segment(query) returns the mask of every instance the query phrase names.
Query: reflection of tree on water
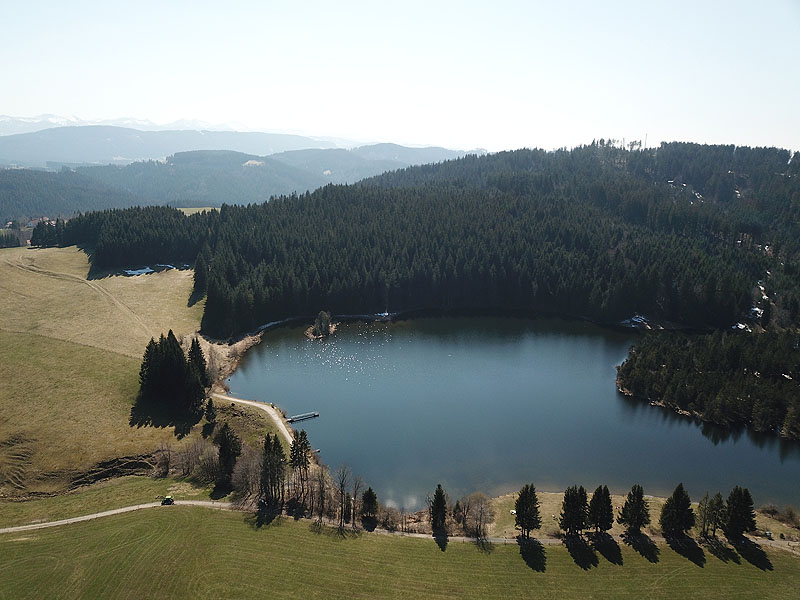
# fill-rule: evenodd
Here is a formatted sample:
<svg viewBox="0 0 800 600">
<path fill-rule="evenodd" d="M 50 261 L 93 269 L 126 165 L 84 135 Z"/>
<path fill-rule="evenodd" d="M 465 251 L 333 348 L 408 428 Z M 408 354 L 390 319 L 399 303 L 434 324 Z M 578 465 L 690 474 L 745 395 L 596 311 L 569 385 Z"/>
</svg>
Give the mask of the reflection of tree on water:
<svg viewBox="0 0 800 600">
<path fill-rule="evenodd" d="M 740 424 L 724 426 L 707 421 L 703 421 L 696 417 L 680 414 L 669 408 L 653 405 L 623 394 L 617 394 L 625 414 L 635 418 L 659 416 L 662 423 L 671 424 L 684 424 L 693 423 L 700 427 L 701 434 L 708 439 L 716 446 L 731 441 L 736 444 L 744 434 L 758 448 L 777 452 L 782 464 L 788 459 L 800 460 L 800 442 L 784 438 L 775 433 L 755 431 Z"/>
</svg>

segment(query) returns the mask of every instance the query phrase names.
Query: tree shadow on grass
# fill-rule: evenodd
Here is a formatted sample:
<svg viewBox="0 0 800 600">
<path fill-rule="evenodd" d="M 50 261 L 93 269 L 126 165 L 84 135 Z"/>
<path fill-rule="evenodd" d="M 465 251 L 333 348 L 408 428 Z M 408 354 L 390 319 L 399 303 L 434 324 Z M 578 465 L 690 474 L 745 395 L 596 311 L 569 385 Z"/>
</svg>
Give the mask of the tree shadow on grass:
<svg viewBox="0 0 800 600">
<path fill-rule="evenodd" d="M 297 499 L 292 497 L 286 504 L 286 513 L 294 518 L 295 521 L 299 520 L 305 517 L 308 510 L 305 504 Z"/>
<path fill-rule="evenodd" d="M 276 510 L 272 510 L 268 508 L 261 508 L 246 518 L 246 522 L 252 527 L 259 529 L 263 527 L 268 527 L 274 525 L 280 525 L 282 521 L 282 516 L 280 512 Z"/>
<path fill-rule="evenodd" d="M 544 572 L 546 569 L 546 558 L 543 545 L 537 539 L 527 539 L 518 535 L 517 540 L 519 547 L 520 554 L 528 567 L 537 572 Z"/>
<path fill-rule="evenodd" d="M 193 290 L 187 302 L 187 307 L 191 307 L 201 300 L 205 297 L 205 292 L 199 293 Z"/>
<path fill-rule="evenodd" d="M 590 538 L 592 547 L 610 563 L 616 565 L 622 565 L 623 563 L 620 546 L 612 536 L 604 532 L 599 533 L 593 533 Z"/>
<path fill-rule="evenodd" d="M 361 521 L 362 526 L 365 530 L 370 532 L 374 531 L 377 526 L 377 518 L 373 517 L 363 517 Z"/>
<path fill-rule="evenodd" d="M 686 558 L 699 567 L 704 567 L 706 560 L 705 553 L 695 540 L 687 535 L 684 534 L 680 535 L 669 535 L 664 537 L 670 548 L 678 554 Z"/>
<path fill-rule="evenodd" d="M 219 500 L 225 497 L 230 494 L 233 490 L 232 486 L 228 483 L 223 483 L 217 482 L 212 490 L 209 495 L 212 500 Z"/>
<path fill-rule="evenodd" d="M 741 556 L 745 560 L 760 569 L 766 571 L 772 571 L 774 567 L 764 551 L 760 545 L 748 538 L 744 538 L 737 540 L 730 540 L 736 550 Z"/>
<path fill-rule="evenodd" d="M 639 532 L 627 532 L 622 535 L 623 541 L 650 562 L 655 563 L 659 562 L 659 556 L 660 552 L 656 544 L 646 534 Z"/>
<path fill-rule="evenodd" d="M 209 438 L 213 433 L 216 425 L 214 421 L 209 423 L 205 423 L 202 428 L 201 433 L 202 437 L 205 439 Z"/>
<path fill-rule="evenodd" d="M 736 551 L 721 540 L 715 536 L 706 538 L 703 543 L 710 554 L 725 563 L 732 562 L 739 565 L 741 562 L 740 558 Z"/>
<path fill-rule="evenodd" d="M 177 438 L 181 439 L 190 433 L 192 427 L 201 420 L 203 414 L 191 415 L 178 415 L 159 406 L 152 403 L 146 402 L 138 398 L 131 410 L 129 421 L 129 426 L 138 428 L 147 427 L 154 427 L 159 428 L 174 427 L 174 433 Z"/>
<path fill-rule="evenodd" d="M 449 541 L 448 535 L 446 531 L 434 532 L 433 537 L 437 545 L 442 552 L 445 552 L 448 544 L 448 539 Z"/>
<path fill-rule="evenodd" d="M 589 568 L 598 566 L 599 561 L 596 553 L 583 537 L 578 535 L 567 535 L 564 539 L 564 543 L 569 553 L 576 564 L 584 570 L 588 570 Z"/>
<path fill-rule="evenodd" d="M 492 553 L 495 548 L 494 544 L 484 537 L 480 537 L 475 539 L 475 546 L 483 553 L 488 555 Z"/>
</svg>

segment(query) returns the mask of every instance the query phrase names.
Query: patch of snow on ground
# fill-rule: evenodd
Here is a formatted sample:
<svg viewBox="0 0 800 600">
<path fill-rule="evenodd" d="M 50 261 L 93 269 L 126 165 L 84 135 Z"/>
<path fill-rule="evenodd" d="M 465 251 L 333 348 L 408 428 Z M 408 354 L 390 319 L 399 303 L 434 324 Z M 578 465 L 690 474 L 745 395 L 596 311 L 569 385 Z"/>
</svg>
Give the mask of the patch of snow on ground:
<svg viewBox="0 0 800 600">
<path fill-rule="evenodd" d="M 143 267 L 145 268 L 135 270 L 129 269 L 123 270 L 124 273 L 129 276 L 134 276 L 151 273 L 155 271 L 149 267 Z"/>
</svg>

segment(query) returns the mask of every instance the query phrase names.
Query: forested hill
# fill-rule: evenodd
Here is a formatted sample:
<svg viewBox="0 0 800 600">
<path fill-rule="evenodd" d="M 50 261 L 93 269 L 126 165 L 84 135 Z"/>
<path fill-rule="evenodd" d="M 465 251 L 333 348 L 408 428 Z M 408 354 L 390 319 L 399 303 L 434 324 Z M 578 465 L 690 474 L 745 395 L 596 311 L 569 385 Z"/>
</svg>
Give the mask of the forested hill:
<svg viewBox="0 0 800 600">
<path fill-rule="evenodd" d="M 259 203 L 266 201 L 272 196 L 314 189 L 328 183 L 322 173 L 315 174 L 271 158 L 229 151 L 194 151 L 177 153 L 163 161 L 149 161 L 137 162 L 124 166 L 113 165 L 77 168 L 78 172 L 107 186 L 125 191 L 145 199 L 147 204 L 168 204 L 173 206 L 190 207 L 219 206 L 223 203 L 236 204 Z"/>
<path fill-rule="evenodd" d="M 567 151 L 523 150 L 406 169 L 356 185 L 330 185 L 303 196 L 284 196 L 256 206 L 223 206 L 221 210 L 185 217 L 176 210 L 157 208 L 96 213 L 69 221 L 60 242 L 94 244 L 97 266 L 196 259 L 196 289 L 208 294 L 202 329 L 212 336 L 226 337 L 284 317 L 327 309 L 337 313 L 369 313 L 426 308 L 482 308 L 549 311 L 585 316 L 612 323 L 635 314 L 697 326 L 727 327 L 750 313 L 759 280 L 764 280 L 775 319 L 789 319 L 786 308 L 798 295 L 798 223 L 800 219 L 800 188 L 796 165 L 784 150 L 669 144 L 657 150 L 627 151 L 600 143 Z"/>
<path fill-rule="evenodd" d="M 56 173 L 23 169 L 0 169 L 0 218 L 3 222 L 24 217 L 31 218 L 41 216 L 48 216 L 54 218 L 58 216 L 68 217 L 80 211 L 89 211 L 107 208 L 119 208 L 130 207 L 142 202 L 130 193 L 111 188 L 97 181 L 67 170 Z"/>
<path fill-rule="evenodd" d="M 231 204 L 261 203 L 273 196 L 310 191 L 327 184 L 353 182 L 387 171 L 423 162 L 457 158 L 461 153 L 440 148 L 409 148 L 388 143 L 352 149 L 303 149 L 262 156 L 229 151 L 197 151 L 177 153 L 163 161 L 136 162 L 125 166 L 116 165 L 79 167 L 78 172 L 112 187 L 130 192 L 154 204 L 168 204 L 174 206 L 220 206 L 224 203 Z"/>
</svg>

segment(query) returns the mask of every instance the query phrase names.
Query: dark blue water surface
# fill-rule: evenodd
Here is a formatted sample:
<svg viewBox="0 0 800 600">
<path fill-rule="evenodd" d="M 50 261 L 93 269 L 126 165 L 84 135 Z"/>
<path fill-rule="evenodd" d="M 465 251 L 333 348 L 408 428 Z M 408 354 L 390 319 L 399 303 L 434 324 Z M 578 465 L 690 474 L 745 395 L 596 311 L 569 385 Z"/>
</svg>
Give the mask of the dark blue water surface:
<svg viewBox="0 0 800 600">
<path fill-rule="evenodd" d="M 615 391 L 615 368 L 626 356 L 634 337 L 581 322 L 550 319 L 463 318 L 414 319 L 399 323 L 345 324 L 328 340 L 308 341 L 299 327 L 286 327 L 267 332 L 261 344 L 249 351 L 229 382 L 233 396 L 275 403 L 290 414 L 319 410 L 320 417 L 297 425 L 307 430 L 312 444 L 331 468 L 346 464 L 376 490 L 382 503 L 413 509 L 421 507 L 427 494 L 440 482 L 453 498 L 478 490 L 494 495 L 513 491 L 530 481 L 543 491 L 557 491 L 576 483 L 591 489 L 604 482 L 614 492 L 626 492 L 633 483 L 641 483 L 649 495 L 667 495 L 682 481 L 695 501 L 707 491 L 727 493 L 734 484 L 748 486 L 757 503 L 800 503 L 800 445 L 772 437 L 702 425 L 663 409 L 629 400 Z"/>
</svg>

